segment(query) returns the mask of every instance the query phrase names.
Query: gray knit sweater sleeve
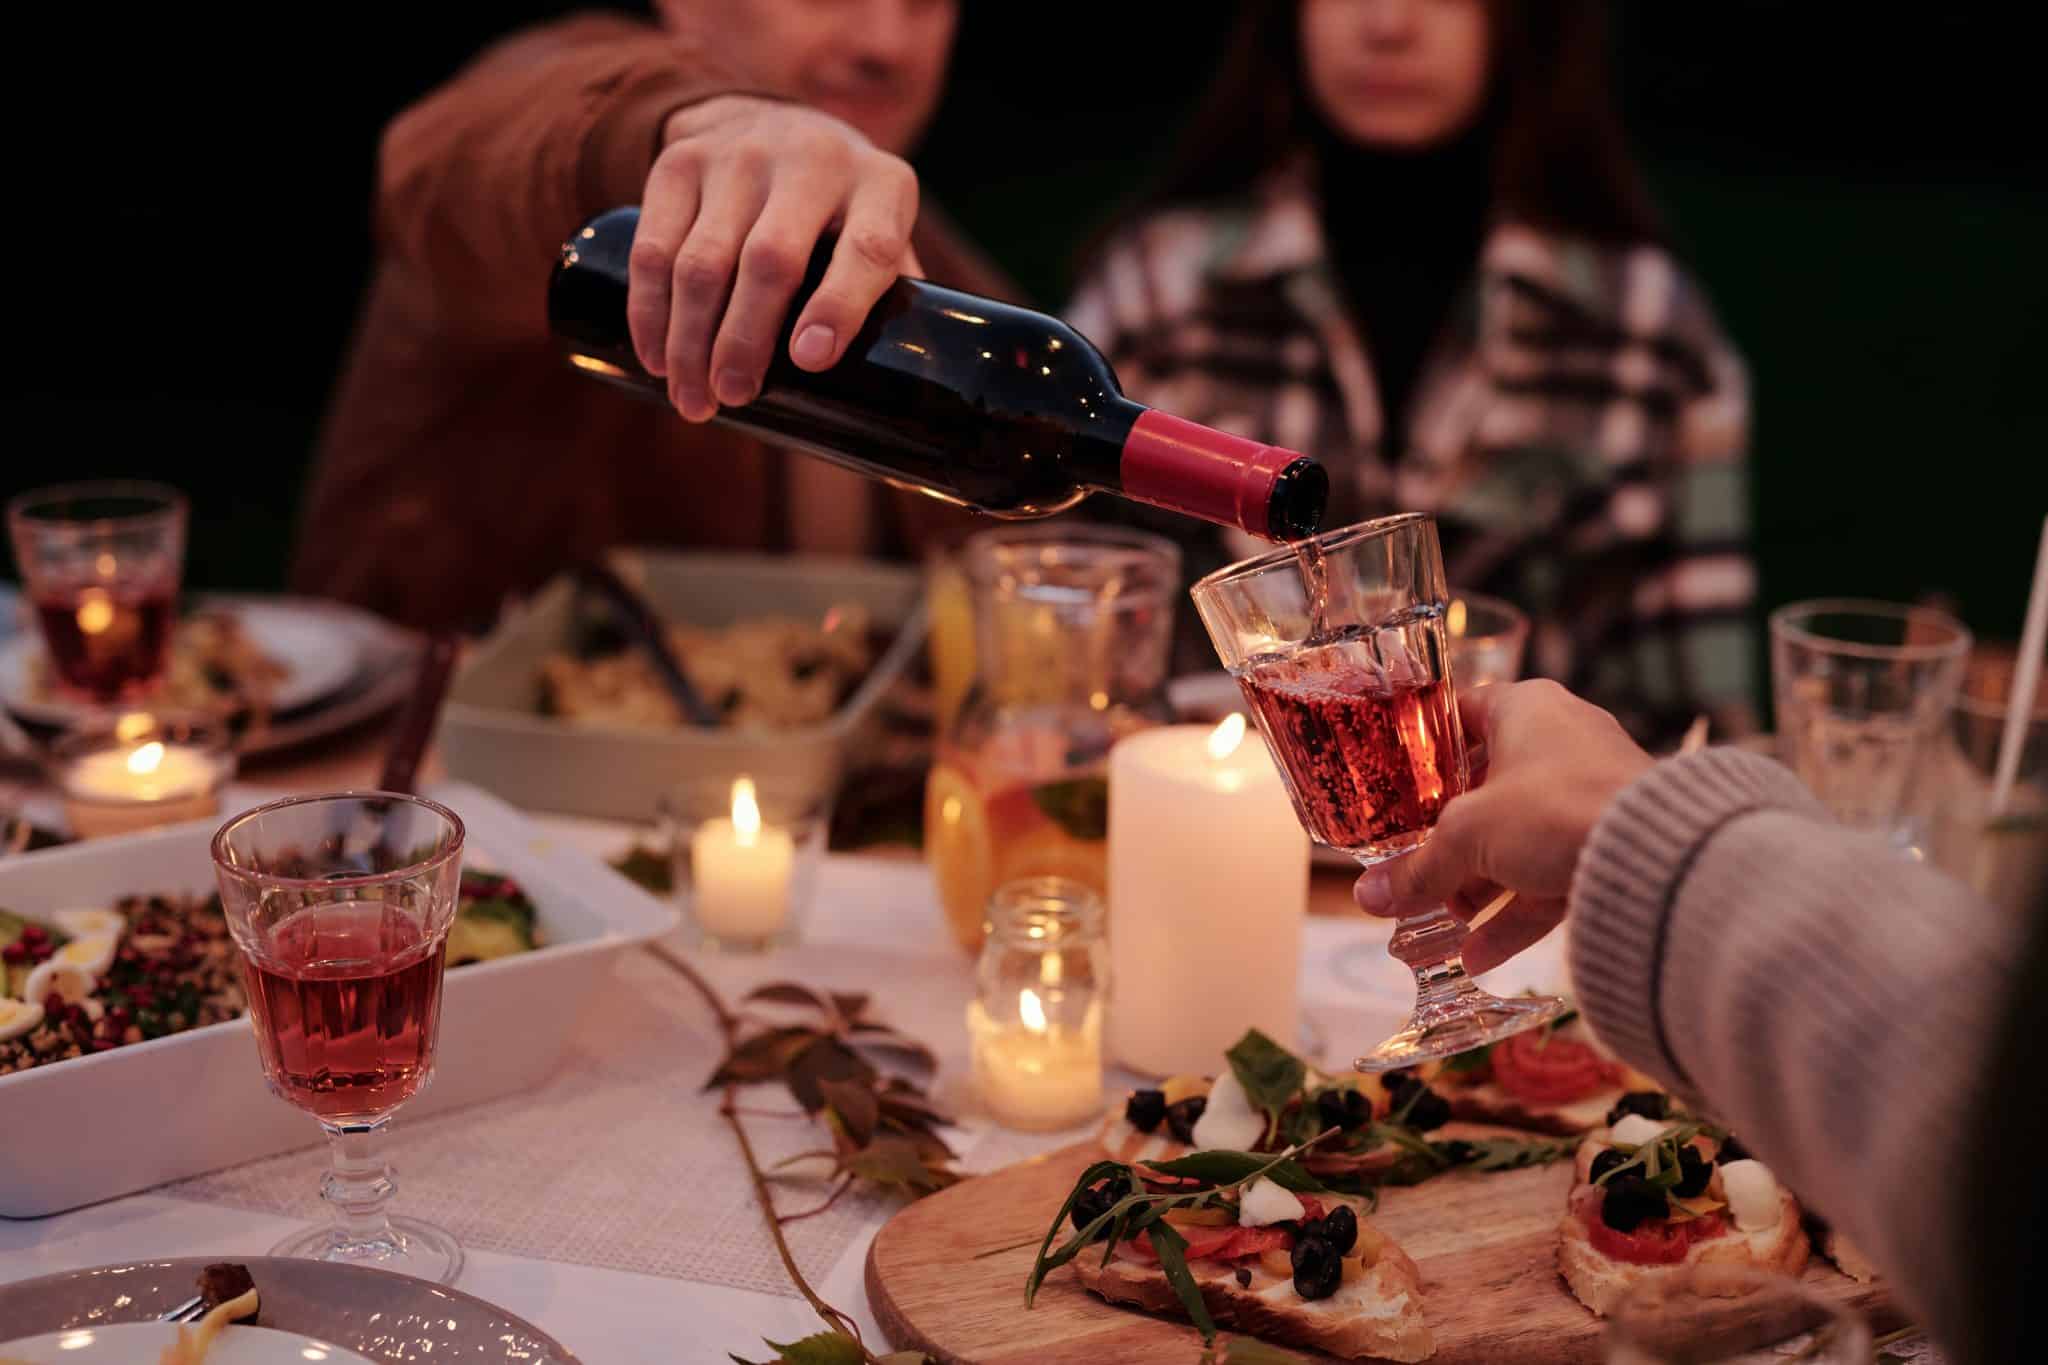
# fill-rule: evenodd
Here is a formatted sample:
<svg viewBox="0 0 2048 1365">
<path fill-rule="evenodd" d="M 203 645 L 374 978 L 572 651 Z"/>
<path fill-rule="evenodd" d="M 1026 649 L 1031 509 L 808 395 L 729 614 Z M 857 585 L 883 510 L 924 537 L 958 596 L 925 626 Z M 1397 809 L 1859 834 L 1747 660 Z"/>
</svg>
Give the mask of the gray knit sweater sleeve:
<svg viewBox="0 0 2048 1365">
<path fill-rule="evenodd" d="M 1884 1268 L 1919 1321 L 1946 1339 L 1964 1308 L 1977 1238 L 1964 1237 L 1959 1156 L 1967 1146 L 2005 1014 L 2024 926 L 1938 873 L 1877 841 L 1833 824 L 1790 772 L 1766 759 L 1727 749 L 1660 762 L 1611 804 L 1582 852 L 1571 895 L 1569 960 L 1574 989 L 1588 1022 L 1620 1055 L 1738 1133 L 1787 1185 Z"/>
</svg>

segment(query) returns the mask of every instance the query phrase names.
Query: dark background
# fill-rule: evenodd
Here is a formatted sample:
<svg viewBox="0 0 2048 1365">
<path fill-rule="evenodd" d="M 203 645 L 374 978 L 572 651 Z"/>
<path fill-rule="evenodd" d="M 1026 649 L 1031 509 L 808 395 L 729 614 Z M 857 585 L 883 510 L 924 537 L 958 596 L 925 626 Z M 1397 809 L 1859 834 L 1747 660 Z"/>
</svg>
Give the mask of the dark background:
<svg viewBox="0 0 2048 1365">
<path fill-rule="evenodd" d="M 1943 595 L 1986 637 L 2015 637 L 2048 488 L 2048 406 L 2039 395 L 2048 353 L 2048 181 L 2039 152 L 2036 56 L 2011 27 L 2011 9 L 1979 4 L 1882 10 L 1728 1 L 1618 6 L 1620 69 L 1635 136 L 1686 253 L 1751 364 L 1756 407 L 1755 484 L 1764 603 L 1842 592 L 1903 599 Z M 194 495 L 190 582 L 201 587 L 281 586 L 305 465 L 368 267 L 368 197 L 380 125 L 495 35 L 572 7 L 539 1 L 372 3 L 237 8 L 82 6 L 57 29 L 10 25 L 17 62 L 32 70 L 8 96 L 15 239 L 7 281 L 14 346 L 0 383 L 0 494 L 63 477 L 141 473 L 177 482 Z M 1158 160 L 1213 59 L 1227 5 L 967 1 L 952 91 L 919 165 L 933 194 L 1047 304 L 1063 299 L 1076 245 Z"/>
</svg>

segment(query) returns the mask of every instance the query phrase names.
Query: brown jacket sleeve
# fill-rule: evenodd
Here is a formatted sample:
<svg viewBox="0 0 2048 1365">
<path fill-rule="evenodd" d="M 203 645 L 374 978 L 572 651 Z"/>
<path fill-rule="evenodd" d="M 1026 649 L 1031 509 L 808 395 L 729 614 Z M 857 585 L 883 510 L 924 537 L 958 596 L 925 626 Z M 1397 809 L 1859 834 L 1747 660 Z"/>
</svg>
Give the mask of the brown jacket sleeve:
<svg viewBox="0 0 2048 1365">
<path fill-rule="evenodd" d="M 586 17 L 523 33 L 497 46 L 391 123 L 382 140 L 377 190 L 377 229 L 386 263 L 407 278 L 411 296 L 428 301 L 435 326 L 470 338 L 505 341 L 546 339 L 541 290 L 562 242 L 581 222 L 612 206 L 638 202 L 668 115 L 697 100 L 746 88 L 712 61 L 694 38 L 611 17 Z"/>
</svg>

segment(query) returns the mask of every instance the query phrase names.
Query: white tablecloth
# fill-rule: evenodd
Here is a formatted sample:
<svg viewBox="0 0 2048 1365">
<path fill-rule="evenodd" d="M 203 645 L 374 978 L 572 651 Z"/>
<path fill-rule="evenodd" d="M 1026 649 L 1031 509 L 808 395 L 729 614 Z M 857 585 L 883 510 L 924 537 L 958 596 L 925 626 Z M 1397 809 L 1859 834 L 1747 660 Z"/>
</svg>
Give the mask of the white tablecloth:
<svg viewBox="0 0 2048 1365">
<path fill-rule="evenodd" d="M 826 862 L 815 916 L 802 946 L 762 959 L 717 959 L 710 972 L 732 1000 L 755 982 L 783 977 L 876 989 L 884 1018 L 935 1046 L 941 1057 L 938 1096 L 964 1109 L 965 1034 L 960 1012 L 970 971 L 943 930 L 924 869 L 911 861 L 835 857 Z M 667 1274 L 653 1275 L 590 1264 L 588 1254 L 551 1259 L 472 1248 L 459 1286 L 528 1318 L 590 1362 L 723 1359 L 725 1351 L 756 1352 L 763 1337 L 787 1340 L 818 1329 L 810 1309 L 785 1286 L 745 1289 Z M 302 1219 L 204 1200 L 238 1198 L 262 1182 L 236 1181 L 200 1182 L 176 1191 L 152 1192 L 41 1220 L 0 1222 L 0 1281 L 111 1262 L 161 1256 L 260 1254 Z M 1401 967 L 1357 945 L 1384 940 L 1386 929 L 1355 919 L 1311 919 L 1306 936 L 1303 993 L 1311 1031 L 1327 1039 L 1332 1062 L 1389 1029 L 1406 1009 L 1408 987 Z M 828 1301 L 854 1314 L 874 1344 L 882 1341 L 866 1304 L 861 1275 L 869 1241 L 894 1206 L 879 1202 L 863 1206 L 854 1226 L 814 1260 L 814 1283 Z M 1073 1137 L 1022 1138 L 968 1117 L 957 1136 L 966 1169 L 989 1169 Z M 1496 990 L 1562 984 L 1556 944 L 1545 944 L 1497 973 Z M 673 1014 L 688 990 L 684 983 L 629 962 L 621 967 L 614 989 L 666 993 L 659 1006 Z M 615 851 L 629 835 L 620 828 L 577 821 L 542 821 L 553 831 L 602 855 Z M 723 1140 L 715 1094 L 693 1094 L 678 1121 L 691 1125 L 678 1141 Z M 890 982 L 859 982 L 862 961 L 886 953 L 898 986 L 912 980 L 929 988 L 889 990 Z M 749 1201 L 740 1200 L 738 1235 L 766 1240 Z M 786 1095 L 763 1086 L 762 1103 L 787 1108 Z M 583 1049 L 603 1047 L 603 1037 L 578 1038 Z M 402 1163 L 399 1207 L 405 1207 L 406 1173 Z M 799 1208 L 808 1197 L 797 1192 L 784 1207 Z M 752 1135 L 777 1121 L 750 1121 Z"/>
</svg>

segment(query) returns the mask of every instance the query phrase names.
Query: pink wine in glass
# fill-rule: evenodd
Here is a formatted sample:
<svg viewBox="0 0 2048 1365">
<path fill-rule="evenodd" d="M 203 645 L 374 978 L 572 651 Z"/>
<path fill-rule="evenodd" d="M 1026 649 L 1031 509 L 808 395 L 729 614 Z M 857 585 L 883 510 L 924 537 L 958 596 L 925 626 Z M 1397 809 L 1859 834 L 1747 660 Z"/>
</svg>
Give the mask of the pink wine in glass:
<svg viewBox="0 0 2048 1365">
<path fill-rule="evenodd" d="M 62 690 L 89 702 L 109 703 L 136 698 L 155 686 L 166 669 L 175 611 L 174 578 L 168 574 L 133 582 L 104 583 L 97 579 L 39 584 L 32 598 L 57 681 Z"/>
<path fill-rule="evenodd" d="M 1341 641 L 1253 664 L 1237 680 L 1277 756 L 1288 771 L 1300 819 L 1318 841 L 1340 850 L 1383 858 L 1415 846 L 1435 823 L 1446 801 L 1464 789 L 1454 698 L 1443 681 L 1397 682 L 1358 657 L 1365 647 L 1361 642 Z"/>
<path fill-rule="evenodd" d="M 259 957 L 244 957 L 245 973 L 263 1065 L 274 1089 L 291 1103 L 330 1123 L 365 1122 L 385 1115 L 416 1093 L 430 1072 L 438 1023 L 444 939 L 426 939 L 415 921 L 373 900 L 323 904 L 296 912 L 268 933 Z"/>
</svg>

